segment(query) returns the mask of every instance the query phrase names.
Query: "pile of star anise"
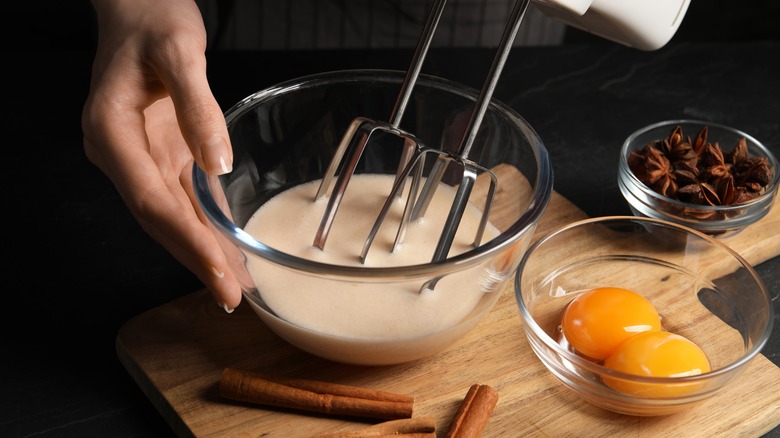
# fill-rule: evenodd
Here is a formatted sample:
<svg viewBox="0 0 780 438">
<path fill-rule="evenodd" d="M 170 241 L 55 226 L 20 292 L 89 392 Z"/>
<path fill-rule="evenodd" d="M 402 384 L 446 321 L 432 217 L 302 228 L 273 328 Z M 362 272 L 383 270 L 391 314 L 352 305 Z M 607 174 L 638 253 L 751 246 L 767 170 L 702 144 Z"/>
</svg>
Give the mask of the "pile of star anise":
<svg viewBox="0 0 780 438">
<path fill-rule="evenodd" d="M 638 179 L 661 195 L 684 202 L 698 205 L 721 206 L 742 204 L 762 194 L 774 175 L 774 171 L 770 166 L 767 157 L 749 157 L 746 139 L 742 137 L 731 150 L 724 152 L 716 141 L 711 143 L 707 138 L 708 131 L 707 126 L 702 127 L 693 140 L 683 134 L 682 126 L 676 126 L 668 137 L 650 143 L 640 150 L 633 151 L 628 158 L 628 166 Z"/>
</svg>

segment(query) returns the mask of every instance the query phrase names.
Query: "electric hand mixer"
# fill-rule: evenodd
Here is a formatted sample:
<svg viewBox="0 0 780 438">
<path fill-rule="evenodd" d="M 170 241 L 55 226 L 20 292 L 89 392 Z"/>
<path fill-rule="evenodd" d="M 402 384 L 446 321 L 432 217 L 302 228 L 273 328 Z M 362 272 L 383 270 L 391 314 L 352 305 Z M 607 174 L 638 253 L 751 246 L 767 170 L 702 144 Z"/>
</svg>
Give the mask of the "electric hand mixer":
<svg viewBox="0 0 780 438">
<path fill-rule="evenodd" d="M 404 144 L 393 187 L 366 241 L 359 259 L 364 263 L 376 234 L 387 215 L 391 203 L 399 197 L 410 177 L 411 181 L 406 202 L 393 247 L 394 252 L 403 241 L 406 229 L 411 222 L 424 216 L 427 206 L 445 170 L 451 166 L 457 166 L 461 171 L 460 181 L 436 248 L 432 257 L 433 262 L 446 259 L 478 174 L 488 175 L 490 182 L 482 212 L 482 217 L 473 242 L 474 247 L 480 245 L 487 222 L 497 183 L 496 176 L 488 169 L 469 159 L 469 154 L 530 0 L 518 0 L 512 11 L 486 79 L 476 101 L 457 151 L 453 153 L 427 147 L 415 135 L 400 128 L 401 120 L 446 4 L 446 0 L 434 0 L 410 66 L 388 123 L 361 117 L 354 119 L 344 134 L 326 172 L 315 198 L 321 199 L 333 184 L 326 209 L 314 239 L 314 245 L 324 250 L 327 237 L 350 179 L 364 150 L 378 132 L 398 136 Z M 686 11 L 690 0 L 646 0 L 627 2 L 623 0 L 535 0 L 542 11 L 566 23 L 617 42 L 644 50 L 654 50 L 664 45 L 676 31 Z M 429 155 L 436 159 L 421 190 L 422 172 L 425 160 Z M 423 288 L 434 288 L 437 278 L 426 283 Z M 333 180 L 339 167 L 340 171 L 334 186 Z"/>
</svg>

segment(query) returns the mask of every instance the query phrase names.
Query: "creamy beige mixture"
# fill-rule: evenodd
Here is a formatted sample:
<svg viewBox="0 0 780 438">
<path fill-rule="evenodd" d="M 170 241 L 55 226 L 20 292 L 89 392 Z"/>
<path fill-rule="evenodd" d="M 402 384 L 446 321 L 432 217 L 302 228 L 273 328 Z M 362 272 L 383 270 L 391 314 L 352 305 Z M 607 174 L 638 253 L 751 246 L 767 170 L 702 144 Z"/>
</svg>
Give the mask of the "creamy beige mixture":
<svg viewBox="0 0 780 438">
<path fill-rule="evenodd" d="M 486 292 L 492 292 L 494 281 L 482 266 L 444 277 L 433 291 L 420 294 L 421 280 L 391 283 L 344 282 L 300 274 L 256 258 L 249 258 L 248 269 L 264 302 L 283 319 L 311 330 L 337 336 L 361 339 L 385 339 L 412 338 L 429 334 L 456 324 L 471 312 Z M 321 181 L 316 181 L 295 187 L 281 193 L 262 206 L 247 223 L 245 230 L 270 247 L 307 259 L 333 264 L 361 266 L 359 256 L 369 232 L 392 186 L 392 175 L 355 175 L 349 183 L 323 252 L 312 243 L 328 200 L 312 201 Z M 439 238 L 442 225 L 451 205 L 454 192 L 450 187 L 442 185 L 437 190 L 425 217 L 409 227 L 403 246 L 396 253 L 390 252 L 404 205 L 404 200 L 396 200 L 368 255 L 365 266 L 402 266 L 429 262 Z M 480 218 L 480 212 L 470 204 L 459 228 L 451 253 L 470 250 Z M 500 232 L 489 224 L 482 242 L 490 240 Z"/>
</svg>

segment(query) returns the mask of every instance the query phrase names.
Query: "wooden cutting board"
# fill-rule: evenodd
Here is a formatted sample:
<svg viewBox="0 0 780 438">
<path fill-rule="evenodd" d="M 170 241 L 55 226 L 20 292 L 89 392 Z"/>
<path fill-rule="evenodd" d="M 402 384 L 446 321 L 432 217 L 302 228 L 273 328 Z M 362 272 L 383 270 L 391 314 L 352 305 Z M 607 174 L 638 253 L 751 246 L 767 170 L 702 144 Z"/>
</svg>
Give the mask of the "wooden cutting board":
<svg viewBox="0 0 780 438">
<path fill-rule="evenodd" d="M 216 437 L 269 436 L 296 437 L 357 429 L 369 425 L 355 420 L 314 415 L 289 410 L 250 406 L 220 399 L 215 390 L 224 367 L 265 372 L 281 376 L 309 378 L 415 395 L 415 416 L 434 415 L 440 435 L 445 430 L 470 386 L 475 383 L 491 385 L 499 391 L 500 399 L 483 433 L 487 437 L 528 436 L 632 436 L 636 437 L 675 436 L 760 436 L 780 424 L 780 369 L 760 354 L 725 391 L 694 409 L 666 417 L 634 417 L 612 413 L 588 404 L 558 382 L 533 353 L 526 340 L 512 291 L 507 289 L 493 310 L 473 331 L 445 351 L 428 358 L 401 365 L 381 367 L 363 367 L 338 364 L 314 357 L 289 345 L 266 328 L 245 303 L 229 315 L 217 307 L 207 291 L 201 290 L 146 312 L 128 321 L 120 330 L 115 342 L 120 361 L 179 436 Z M 754 265 L 780 254 L 780 202 L 776 202 L 770 214 L 735 237 L 723 240 Z M 556 192 L 538 227 L 537 235 L 586 216 L 579 209 Z"/>
</svg>

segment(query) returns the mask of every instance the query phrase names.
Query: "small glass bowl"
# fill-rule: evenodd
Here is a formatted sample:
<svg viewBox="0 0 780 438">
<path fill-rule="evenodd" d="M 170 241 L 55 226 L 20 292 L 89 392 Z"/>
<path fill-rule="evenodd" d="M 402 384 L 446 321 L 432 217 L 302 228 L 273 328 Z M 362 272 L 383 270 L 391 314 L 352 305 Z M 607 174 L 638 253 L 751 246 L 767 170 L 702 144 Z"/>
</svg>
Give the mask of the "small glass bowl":
<svg viewBox="0 0 780 438">
<path fill-rule="evenodd" d="M 634 215 L 666 220 L 688 226 L 712 236 L 727 237 L 735 234 L 764 217 L 771 209 L 777 194 L 780 183 L 780 167 L 776 158 L 763 144 L 751 136 L 739 130 L 715 123 L 693 120 L 669 120 L 646 126 L 632 133 L 625 141 L 621 149 L 618 173 L 618 184 Z M 763 193 L 744 203 L 728 205 L 702 205 L 685 202 L 665 196 L 643 183 L 629 167 L 629 158 L 633 152 L 642 150 L 650 143 L 667 138 L 678 125 L 682 130 L 683 136 L 694 141 L 697 134 L 703 127 L 707 127 L 707 141 L 713 144 L 717 142 L 725 154 L 730 152 L 740 139 L 745 138 L 749 157 L 765 157 L 774 174 L 769 184 L 765 186 Z"/>
<path fill-rule="evenodd" d="M 592 404 L 611 411 L 635 416 L 656 416 L 673 414 L 696 406 L 724 389 L 747 368 L 766 343 L 772 330 L 774 310 L 768 293 L 760 277 L 746 260 L 719 240 L 695 230 L 666 221 L 642 217 L 616 216 L 582 220 L 563 227 L 537 240 L 527 251 L 521 260 L 515 279 L 515 293 L 524 331 L 531 347 L 540 360 L 561 383 Z M 711 372 L 679 377 L 646 377 L 619 372 L 583 356 L 570 348 L 561 330 L 562 313 L 571 301 L 585 291 L 598 287 L 617 287 L 632 290 L 648 299 L 660 314 L 662 330 L 684 336 L 701 348 L 707 357 L 711 367 Z M 651 388 L 656 394 L 620 392 L 604 382 L 621 382 L 623 387 Z"/>
</svg>

